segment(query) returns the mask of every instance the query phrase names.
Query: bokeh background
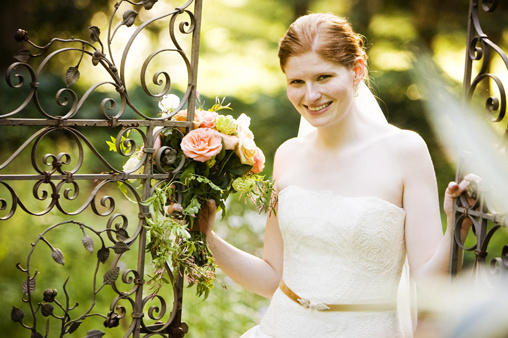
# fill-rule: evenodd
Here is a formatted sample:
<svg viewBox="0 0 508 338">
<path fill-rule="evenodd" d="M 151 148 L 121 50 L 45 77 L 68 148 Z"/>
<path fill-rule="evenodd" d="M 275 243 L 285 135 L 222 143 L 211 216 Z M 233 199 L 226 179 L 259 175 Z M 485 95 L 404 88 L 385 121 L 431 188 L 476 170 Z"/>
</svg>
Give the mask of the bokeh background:
<svg viewBox="0 0 508 338">
<path fill-rule="evenodd" d="M 400 128 L 415 130 L 427 141 L 434 163 L 441 197 L 448 181 L 454 179 L 456 155 L 453 149 L 444 146 L 431 130 L 424 109 L 425 96 L 412 70 L 419 54 L 428 54 L 437 67 L 448 88 L 457 95 L 461 96 L 466 43 L 467 16 L 469 2 L 465 0 L 288 0 L 282 1 L 260 0 L 205 0 L 203 6 L 202 30 L 198 80 L 198 88 L 205 106 L 212 106 L 215 97 L 226 97 L 225 102 L 230 102 L 235 114 L 245 113 L 252 118 L 251 128 L 267 159 L 265 174 L 271 176 L 273 154 L 278 146 L 287 139 L 296 136 L 299 117 L 285 96 L 285 79 L 279 68 L 277 57 L 277 42 L 294 18 L 309 12 L 329 12 L 349 18 L 355 30 L 366 36 L 371 84 L 389 121 Z M 32 40 L 42 44 L 54 37 L 88 37 L 88 27 L 94 25 L 105 30 L 114 1 L 103 0 L 12 1 L 0 13 L 0 70 L 2 74 L 14 60 L 11 56 L 22 47 L 13 40 L 14 33 L 19 28 L 27 29 Z M 219 271 L 216 285 L 208 299 L 204 302 L 194 296 L 194 289 L 185 290 L 183 319 L 190 327 L 187 337 L 237 337 L 259 321 L 269 301 L 244 290 Z M 27 331 L 23 331 L 9 319 L 12 305 L 19 305 L 23 275 L 15 267 L 16 262 L 25 260 L 30 243 L 48 225 L 57 221 L 57 214 L 40 222 L 18 211 L 16 217 L 0 223 L 0 337 L 27 337 Z M 227 217 L 216 226 L 217 232 L 233 244 L 253 254 L 261 255 L 264 217 L 242 202 L 231 200 Z M 492 39 L 506 47 L 508 36 L 502 21 L 508 13 L 508 5 L 502 3 L 494 16 L 485 21 L 485 29 Z M 0 164 L 12 151 L 9 145 L 18 143 L 22 135 L 15 132 L 0 133 Z M 3 79 L 0 83 L 0 113 L 8 112 L 18 103 Z M 66 68 L 59 67 L 58 63 L 50 68 L 55 75 L 41 91 L 53 100 L 54 92 L 62 85 L 59 81 Z M 149 30 L 141 48 L 151 52 L 162 45 L 162 27 Z M 138 79 L 133 76 L 130 96 L 150 110 L 157 105 L 139 89 L 132 89 Z M 159 0 L 152 11 L 164 11 L 181 5 L 182 1 Z M 85 88 L 95 80 L 83 77 L 77 85 Z M 183 89 L 177 80 L 172 90 L 177 93 Z M 108 299 L 102 299 L 97 306 L 109 306 Z M 105 336 L 120 337 L 119 330 Z M 74 273 L 80 273 L 81 267 L 77 264 Z M 106 139 L 98 133 L 97 139 Z"/>
</svg>

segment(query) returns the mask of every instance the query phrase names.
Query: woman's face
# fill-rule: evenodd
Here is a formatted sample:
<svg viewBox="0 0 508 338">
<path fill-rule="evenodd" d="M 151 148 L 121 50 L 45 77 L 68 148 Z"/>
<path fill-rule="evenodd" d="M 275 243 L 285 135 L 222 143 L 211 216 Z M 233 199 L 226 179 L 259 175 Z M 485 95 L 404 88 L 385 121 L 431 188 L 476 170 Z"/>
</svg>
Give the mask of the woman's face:
<svg viewBox="0 0 508 338">
<path fill-rule="evenodd" d="M 289 99 L 297 110 L 309 123 L 315 127 L 329 126 L 342 120 L 349 110 L 353 99 L 353 87 L 359 83 L 362 79 L 358 75 L 357 65 L 351 69 L 338 64 L 325 60 L 313 51 L 299 56 L 293 56 L 288 59 L 284 68 L 287 79 L 287 94 Z"/>
</svg>

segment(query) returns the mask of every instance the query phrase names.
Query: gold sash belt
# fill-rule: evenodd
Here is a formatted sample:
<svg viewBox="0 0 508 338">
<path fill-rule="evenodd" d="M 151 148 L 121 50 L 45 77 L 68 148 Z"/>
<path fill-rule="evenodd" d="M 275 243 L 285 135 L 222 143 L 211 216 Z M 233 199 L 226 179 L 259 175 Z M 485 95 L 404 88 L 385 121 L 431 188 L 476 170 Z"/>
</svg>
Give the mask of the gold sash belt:
<svg viewBox="0 0 508 338">
<path fill-rule="evenodd" d="M 321 311 L 392 311 L 396 310 L 396 305 L 392 303 L 383 303 L 361 304 L 334 304 L 316 303 L 312 303 L 308 300 L 300 297 L 295 293 L 281 280 L 279 287 L 289 298 L 298 304 L 305 308 L 310 308 L 315 309 Z"/>
</svg>

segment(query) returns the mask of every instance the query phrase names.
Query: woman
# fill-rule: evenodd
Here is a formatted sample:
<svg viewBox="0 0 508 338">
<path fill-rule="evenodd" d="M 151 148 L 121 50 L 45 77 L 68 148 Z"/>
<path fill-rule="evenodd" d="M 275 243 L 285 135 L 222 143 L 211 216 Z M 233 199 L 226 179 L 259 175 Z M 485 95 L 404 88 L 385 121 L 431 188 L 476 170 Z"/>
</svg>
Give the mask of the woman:
<svg viewBox="0 0 508 338">
<path fill-rule="evenodd" d="M 209 213 L 200 217 L 200 228 L 206 233 L 209 246 L 220 268 L 233 279 L 250 290 L 271 299 L 270 305 L 260 324 L 247 332 L 243 337 L 395 337 L 404 335 L 396 309 L 396 294 L 406 254 L 412 276 L 418 281 L 434 275 L 447 272 L 449 261 L 450 229 L 442 235 L 435 174 L 426 145 L 420 136 L 413 132 L 399 129 L 387 123 L 364 82 L 367 76 L 366 56 L 361 38 L 353 32 L 347 21 L 330 14 L 310 14 L 297 19 L 280 42 L 279 51 L 280 65 L 287 78 L 287 96 L 298 112 L 311 126 L 308 132 L 281 145 L 275 156 L 273 176 L 278 193 L 278 211 L 268 217 L 262 258 L 258 258 L 231 246 L 216 235 L 212 230 L 215 215 L 213 202 L 208 206 Z M 453 199 L 464 190 L 469 182 L 458 184 L 451 182 L 447 190 L 444 208 L 450 217 Z"/>
</svg>

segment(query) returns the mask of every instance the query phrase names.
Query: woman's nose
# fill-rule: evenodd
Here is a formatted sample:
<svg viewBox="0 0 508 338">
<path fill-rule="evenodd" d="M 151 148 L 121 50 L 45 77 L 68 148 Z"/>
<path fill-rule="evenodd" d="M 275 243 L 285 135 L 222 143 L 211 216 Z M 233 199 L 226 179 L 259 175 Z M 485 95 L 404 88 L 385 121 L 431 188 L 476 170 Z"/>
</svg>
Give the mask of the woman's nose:
<svg viewBox="0 0 508 338">
<path fill-rule="evenodd" d="M 310 83 L 306 86 L 305 98 L 307 102 L 312 102 L 317 100 L 320 98 L 321 94 L 319 90 L 318 86 Z"/>
</svg>

